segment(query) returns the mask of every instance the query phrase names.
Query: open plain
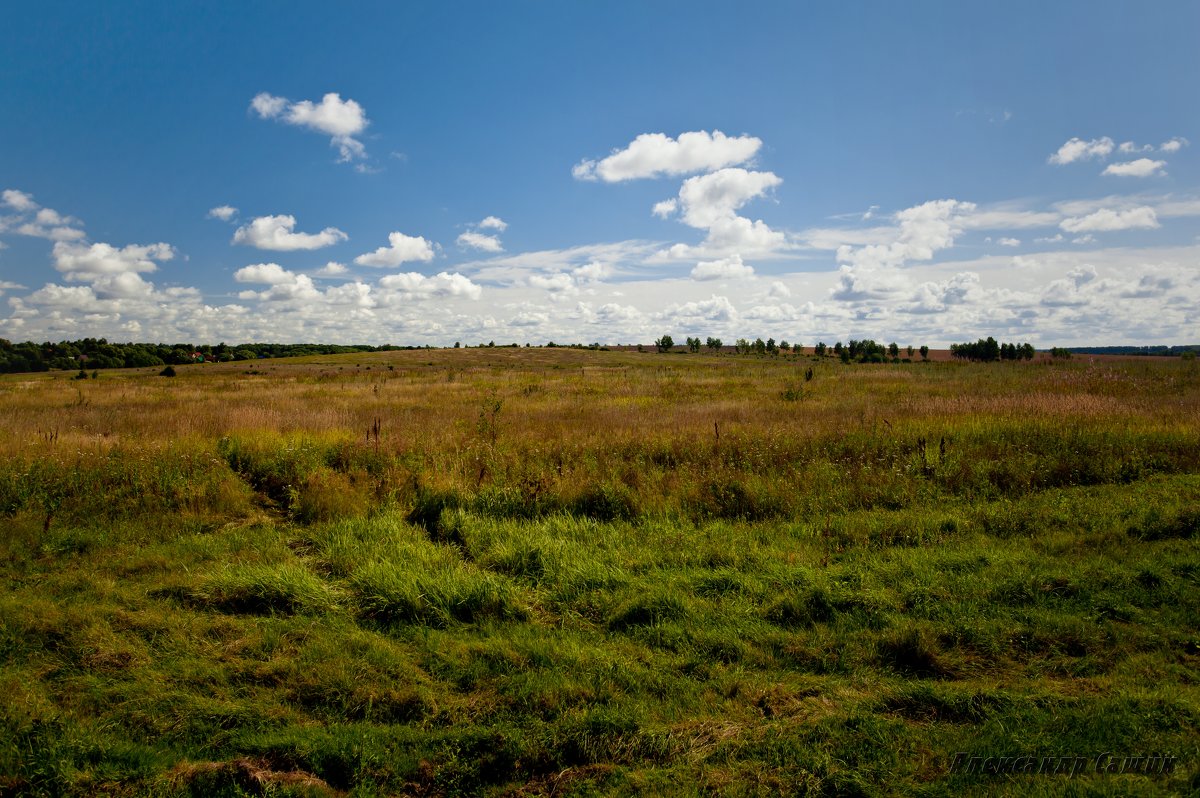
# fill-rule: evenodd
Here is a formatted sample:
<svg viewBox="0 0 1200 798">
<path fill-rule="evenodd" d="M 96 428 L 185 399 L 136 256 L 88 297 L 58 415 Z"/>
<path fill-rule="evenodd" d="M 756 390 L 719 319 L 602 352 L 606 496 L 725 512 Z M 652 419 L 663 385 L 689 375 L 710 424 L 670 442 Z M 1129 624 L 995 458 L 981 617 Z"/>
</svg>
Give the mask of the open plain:
<svg viewBox="0 0 1200 798">
<path fill-rule="evenodd" d="M 153 369 L 107 371 L 89 380 L 65 372 L 0 377 L 0 795 L 961 795 L 1176 795 L 1200 789 L 1200 367 L 1176 358 L 846 365 L 832 358 L 619 352 L 558 348 L 473 348 L 376 353 L 184 366 L 171 378 Z"/>
</svg>

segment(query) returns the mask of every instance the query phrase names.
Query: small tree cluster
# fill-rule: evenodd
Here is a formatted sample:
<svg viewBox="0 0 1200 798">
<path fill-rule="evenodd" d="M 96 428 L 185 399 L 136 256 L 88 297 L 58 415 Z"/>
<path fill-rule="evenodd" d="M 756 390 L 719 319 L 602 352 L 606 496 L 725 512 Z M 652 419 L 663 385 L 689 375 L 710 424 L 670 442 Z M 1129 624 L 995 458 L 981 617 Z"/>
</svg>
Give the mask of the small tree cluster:
<svg viewBox="0 0 1200 798">
<path fill-rule="evenodd" d="M 988 362 L 1002 360 L 1032 359 L 1035 353 L 1033 346 L 1027 343 L 1021 344 L 1000 344 L 992 336 L 973 343 L 952 344 L 950 350 L 953 357 L 967 360 Z"/>
</svg>

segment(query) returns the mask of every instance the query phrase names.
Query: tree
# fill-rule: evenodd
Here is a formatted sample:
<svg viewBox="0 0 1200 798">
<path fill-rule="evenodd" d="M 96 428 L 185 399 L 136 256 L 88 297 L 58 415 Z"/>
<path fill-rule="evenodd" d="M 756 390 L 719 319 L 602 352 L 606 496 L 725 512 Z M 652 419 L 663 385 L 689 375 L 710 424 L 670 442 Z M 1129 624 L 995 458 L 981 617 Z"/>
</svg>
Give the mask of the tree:
<svg viewBox="0 0 1200 798">
<path fill-rule="evenodd" d="M 912 345 L 908 345 L 906 348 L 906 352 L 908 357 L 910 358 L 912 357 L 914 353 L 914 349 Z"/>
<path fill-rule="evenodd" d="M 887 346 L 888 351 L 888 355 L 893 358 L 897 358 L 899 355 L 899 347 L 896 342 L 892 342 Z"/>
<path fill-rule="evenodd" d="M 766 351 L 766 345 L 762 338 L 757 338 L 754 343 L 754 350 L 757 355 L 764 355 Z"/>
<path fill-rule="evenodd" d="M 926 345 L 922 345 L 919 350 L 921 356 L 923 360 L 928 360 L 930 348 Z"/>
<path fill-rule="evenodd" d="M 785 340 L 780 340 L 779 346 L 779 350 L 786 353 L 786 352 L 791 351 L 791 345 Z"/>
<path fill-rule="evenodd" d="M 722 347 L 722 340 L 719 338 L 709 337 L 706 341 L 706 346 L 710 351 L 719 352 Z"/>
<path fill-rule="evenodd" d="M 656 350 L 661 353 L 668 352 L 673 348 L 674 344 L 673 338 L 668 333 L 655 341 Z"/>
<path fill-rule="evenodd" d="M 736 340 L 735 348 L 736 352 L 743 355 L 748 354 L 752 351 L 753 346 L 749 340 L 744 338 L 740 338 Z"/>
<path fill-rule="evenodd" d="M 823 342 L 818 342 L 814 348 L 814 352 L 817 356 L 824 357 L 826 353 L 827 349 L 827 345 Z"/>
<path fill-rule="evenodd" d="M 688 351 L 695 353 L 700 351 L 701 341 L 698 337 L 688 337 L 686 340 Z"/>
<path fill-rule="evenodd" d="M 774 338 L 768 338 L 765 347 L 766 352 L 772 355 L 777 355 L 779 350 Z"/>
</svg>

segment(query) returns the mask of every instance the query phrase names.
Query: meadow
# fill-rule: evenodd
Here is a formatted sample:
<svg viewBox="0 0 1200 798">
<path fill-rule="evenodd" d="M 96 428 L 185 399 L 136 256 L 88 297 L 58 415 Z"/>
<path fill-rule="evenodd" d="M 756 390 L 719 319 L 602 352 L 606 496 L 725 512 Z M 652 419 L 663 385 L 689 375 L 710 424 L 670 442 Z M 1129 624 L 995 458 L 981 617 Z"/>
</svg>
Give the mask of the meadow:
<svg viewBox="0 0 1200 798">
<path fill-rule="evenodd" d="M 475 348 L 360 353 L 245 362 L 105 371 L 92 380 L 61 372 L 0 376 L 0 795 L 227 796 L 256 795 L 1179 795 L 1200 790 L 1200 367 L 1177 358 L 845 365 L 835 359 L 528 348 Z M 1170 763 L 1125 762 L 1123 757 L 1170 755 Z M 1030 757 L 957 767 L 972 757 Z"/>
</svg>

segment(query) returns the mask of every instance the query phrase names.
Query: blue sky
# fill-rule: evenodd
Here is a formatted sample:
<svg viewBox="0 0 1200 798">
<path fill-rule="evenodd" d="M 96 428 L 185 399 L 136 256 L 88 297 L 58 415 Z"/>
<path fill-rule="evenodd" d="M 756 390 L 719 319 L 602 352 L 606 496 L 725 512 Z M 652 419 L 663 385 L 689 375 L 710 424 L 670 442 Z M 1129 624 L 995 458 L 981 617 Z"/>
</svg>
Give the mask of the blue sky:
<svg viewBox="0 0 1200 798">
<path fill-rule="evenodd" d="M 1200 119 L 1197 3 L 557 3 L 44 3 L 6 9 L 0 50 L 0 336 L 13 340 L 94 337 L 159 341 L 321 341 L 442 345 L 454 342 L 649 342 L 661 334 L 783 339 L 808 343 L 866 337 L 937 346 L 987 335 L 1045 345 L 1200 342 Z"/>
</svg>

